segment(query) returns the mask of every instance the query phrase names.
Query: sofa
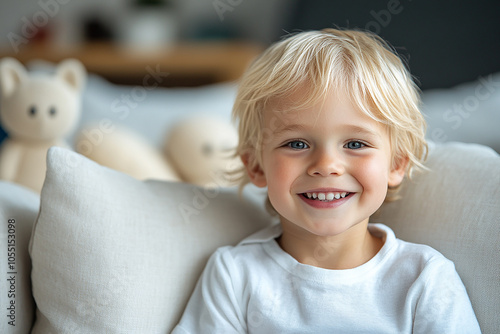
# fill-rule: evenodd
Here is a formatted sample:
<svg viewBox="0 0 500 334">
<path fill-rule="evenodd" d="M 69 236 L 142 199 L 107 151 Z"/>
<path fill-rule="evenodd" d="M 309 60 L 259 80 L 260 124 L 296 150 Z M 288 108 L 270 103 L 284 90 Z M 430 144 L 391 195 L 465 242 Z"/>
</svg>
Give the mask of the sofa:
<svg viewBox="0 0 500 334">
<path fill-rule="evenodd" d="M 102 166 L 71 150 L 54 147 L 47 153 L 47 173 L 41 195 L 7 181 L 0 181 L 0 228 L 1 308 L 3 313 L 0 324 L 0 333 L 168 333 L 177 322 L 209 255 L 219 246 L 234 244 L 248 235 L 277 221 L 266 213 L 263 190 L 248 185 L 240 197 L 236 188 L 201 187 L 185 183 L 156 180 L 141 181 L 121 172 Z M 431 245 L 452 260 L 467 289 L 483 333 L 499 333 L 500 327 L 500 156 L 491 148 L 481 144 L 432 140 L 426 166 L 430 169 L 404 182 L 401 200 L 385 204 L 372 218 L 372 222 L 388 224 L 400 239 Z M 226 84 L 200 88 L 154 90 L 124 117 L 109 112 L 109 106 L 132 87 L 115 87 L 94 76 L 89 82 L 83 101 L 82 126 L 106 118 L 144 134 L 153 145 L 160 145 L 165 134 L 176 120 L 199 113 L 228 119 L 234 93 L 234 84 Z"/>
</svg>

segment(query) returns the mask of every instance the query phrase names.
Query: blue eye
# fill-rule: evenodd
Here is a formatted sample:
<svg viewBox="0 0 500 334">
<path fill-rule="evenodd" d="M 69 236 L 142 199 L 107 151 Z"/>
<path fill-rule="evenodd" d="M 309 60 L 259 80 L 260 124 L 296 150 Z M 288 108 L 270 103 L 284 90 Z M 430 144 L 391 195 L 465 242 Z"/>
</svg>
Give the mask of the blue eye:
<svg viewBox="0 0 500 334">
<path fill-rule="evenodd" d="M 366 146 L 364 143 L 357 141 L 349 141 L 345 146 L 346 148 L 354 150 L 362 148 Z"/>
<path fill-rule="evenodd" d="M 300 150 L 305 149 L 310 147 L 305 143 L 305 142 L 297 140 L 296 140 L 289 142 L 285 145 L 291 148 L 296 150 Z"/>
</svg>

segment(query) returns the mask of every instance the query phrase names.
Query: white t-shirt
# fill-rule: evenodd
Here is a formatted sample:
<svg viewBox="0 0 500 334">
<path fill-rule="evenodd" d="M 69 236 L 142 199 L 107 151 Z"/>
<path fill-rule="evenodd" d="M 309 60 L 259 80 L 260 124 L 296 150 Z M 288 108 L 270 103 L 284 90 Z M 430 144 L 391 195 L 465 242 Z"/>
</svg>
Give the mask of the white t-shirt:
<svg viewBox="0 0 500 334">
<path fill-rule="evenodd" d="M 330 270 L 302 264 L 281 249 L 275 239 L 282 234 L 281 225 L 269 227 L 247 238 L 235 247 L 222 247 L 212 255 L 199 281 L 180 322 L 172 333 L 259 333 L 426 333 L 480 333 L 479 326 L 466 291 L 452 263 L 431 247 L 410 243 L 397 239 L 391 229 L 382 224 L 369 224 L 370 232 L 384 240 L 384 246 L 370 261 L 356 268 L 344 270 Z"/>
</svg>

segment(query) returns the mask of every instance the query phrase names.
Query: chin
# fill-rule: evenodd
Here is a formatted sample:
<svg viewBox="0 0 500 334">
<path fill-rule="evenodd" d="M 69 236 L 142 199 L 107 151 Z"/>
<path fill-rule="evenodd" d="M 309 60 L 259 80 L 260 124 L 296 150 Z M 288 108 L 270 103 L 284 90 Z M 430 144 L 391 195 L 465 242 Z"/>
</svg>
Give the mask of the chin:
<svg viewBox="0 0 500 334">
<path fill-rule="evenodd" d="M 332 237 L 340 235 L 348 231 L 352 231 L 359 228 L 362 228 L 364 221 L 360 221 L 362 222 L 347 225 L 345 224 L 340 224 L 331 222 L 317 223 L 305 228 L 304 229 L 310 233 L 320 237 Z"/>
</svg>

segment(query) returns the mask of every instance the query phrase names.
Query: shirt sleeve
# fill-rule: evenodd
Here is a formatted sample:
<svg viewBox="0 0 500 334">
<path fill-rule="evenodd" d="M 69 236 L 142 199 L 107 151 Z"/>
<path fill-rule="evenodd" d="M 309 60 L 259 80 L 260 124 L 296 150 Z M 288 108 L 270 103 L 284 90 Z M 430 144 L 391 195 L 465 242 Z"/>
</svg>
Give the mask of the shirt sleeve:
<svg viewBox="0 0 500 334">
<path fill-rule="evenodd" d="M 480 328 L 465 288 L 452 262 L 444 258 L 431 260 L 421 274 L 423 285 L 416 307 L 413 333 L 465 333 L 469 334 L 476 333 L 481 333 Z"/>
<path fill-rule="evenodd" d="M 233 281 L 232 273 L 235 273 L 235 266 L 231 256 L 225 247 L 216 251 L 209 260 L 202 274 L 190 299 L 179 324 L 173 330 L 172 334 L 219 333 L 246 333 L 246 327 L 240 304 L 234 289 L 237 282 Z"/>
</svg>

